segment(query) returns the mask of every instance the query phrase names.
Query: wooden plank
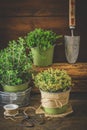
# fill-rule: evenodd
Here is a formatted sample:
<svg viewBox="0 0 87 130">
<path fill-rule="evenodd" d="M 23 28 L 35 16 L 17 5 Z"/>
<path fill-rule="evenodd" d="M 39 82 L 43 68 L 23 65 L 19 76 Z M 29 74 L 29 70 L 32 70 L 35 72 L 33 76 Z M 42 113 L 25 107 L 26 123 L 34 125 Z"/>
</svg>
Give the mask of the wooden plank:
<svg viewBox="0 0 87 130">
<path fill-rule="evenodd" d="M 61 30 L 60 29 L 62 30 L 64 27 L 65 29 L 68 24 L 68 21 L 66 17 L 7 17 L 9 18 L 4 17 L 2 18 L 0 18 L 0 30 L 3 31 L 4 31 L 5 28 L 6 30 L 9 29 L 11 31 L 12 30 L 16 31 L 14 30 L 19 31 L 23 31 L 23 30 L 27 32 L 28 31 L 33 30 L 33 29 L 38 27 L 38 28 L 42 27 L 40 28 L 52 29 L 59 30 L 57 29 Z"/>
<path fill-rule="evenodd" d="M 16 121 L 11 120 L 10 118 L 6 120 L 3 115 L 4 113 L 4 111 L 2 107 L 0 107 L 0 130 L 22 130 L 20 129 L 27 130 L 27 129 L 34 130 L 50 130 L 48 129 L 55 130 L 86 130 L 87 126 L 87 98 L 82 99 L 84 95 L 80 95 L 80 98 L 77 98 L 79 94 L 77 94 L 75 99 L 71 98 L 70 99 L 70 103 L 72 107 L 73 113 L 68 115 L 63 118 L 50 118 L 52 119 L 45 117 L 47 118 L 43 117 L 45 118 L 45 123 L 40 125 L 35 124 L 34 127 L 28 128 L 21 126 L 21 124 L 22 116 L 20 120 L 20 118 L 16 118 Z M 41 99 L 40 95 L 31 95 L 31 99 L 30 102 L 31 100 L 29 107 L 31 106 L 37 109 L 40 105 L 41 103 Z M 27 111 L 26 111 L 29 116 L 30 116 L 30 112 L 27 107 Z M 26 107 L 22 108 L 21 107 L 21 111 L 26 109 Z M 15 120 L 15 117 L 14 118 Z M 26 122 L 25 123 L 26 125 Z"/>
<path fill-rule="evenodd" d="M 5 47 L 5 43 L 7 46 L 7 42 L 10 40 L 16 39 L 20 36 L 25 36 L 27 32 L 28 32 L 36 28 L 52 29 L 53 30 L 56 32 L 58 33 L 56 34 L 62 34 L 66 32 L 67 31 L 66 27 L 68 23 L 68 21 L 66 17 L 2 17 L 4 18 L 0 18 L 0 45 L 1 43 L 0 48 L 2 48 L 3 44 L 2 44 L 3 42 Z"/>
<path fill-rule="evenodd" d="M 73 80 L 74 87 L 73 85 L 71 92 L 78 92 L 83 93 L 87 92 L 87 79 L 84 80 L 79 79 Z"/>
<path fill-rule="evenodd" d="M 36 0 L 38 1 L 34 0 L 33 1 L 31 0 L 20 0 L 22 1 L 14 0 L 15 1 L 10 0 L 6 1 L 7 0 L 0 0 L 0 16 L 13 16 L 11 17 L 16 16 L 56 16 L 60 15 L 58 16 L 62 15 L 65 16 L 63 15 L 68 15 L 68 1 L 66 0 L 43 0 L 45 1 L 41 0 Z"/>
<path fill-rule="evenodd" d="M 56 69 L 65 69 L 68 73 L 73 79 L 80 79 L 78 80 L 83 79 L 87 79 L 87 63 L 77 63 L 73 64 L 63 63 L 54 63 L 54 65 L 53 63 L 51 67 L 50 65 L 49 68 L 52 67 Z M 34 66 L 34 68 L 37 72 L 47 69 L 48 67 L 38 67 Z"/>
</svg>

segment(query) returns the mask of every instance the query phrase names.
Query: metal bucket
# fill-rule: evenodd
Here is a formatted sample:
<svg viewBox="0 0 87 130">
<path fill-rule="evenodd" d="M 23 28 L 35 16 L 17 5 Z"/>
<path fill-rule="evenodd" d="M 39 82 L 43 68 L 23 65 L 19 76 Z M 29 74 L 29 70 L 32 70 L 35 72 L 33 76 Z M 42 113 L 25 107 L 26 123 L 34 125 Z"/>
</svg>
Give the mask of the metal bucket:
<svg viewBox="0 0 87 130">
<path fill-rule="evenodd" d="M 30 101 L 30 97 L 31 87 L 25 90 L 26 91 L 18 92 L 4 92 L 0 91 L 0 106 L 2 106 L 8 104 L 15 104 L 19 105 L 19 107 L 25 106 L 29 105 Z"/>
<path fill-rule="evenodd" d="M 66 58 L 69 63 L 75 63 L 77 60 L 79 52 L 80 36 L 64 36 L 65 42 L 65 52 Z"/>
</svg>

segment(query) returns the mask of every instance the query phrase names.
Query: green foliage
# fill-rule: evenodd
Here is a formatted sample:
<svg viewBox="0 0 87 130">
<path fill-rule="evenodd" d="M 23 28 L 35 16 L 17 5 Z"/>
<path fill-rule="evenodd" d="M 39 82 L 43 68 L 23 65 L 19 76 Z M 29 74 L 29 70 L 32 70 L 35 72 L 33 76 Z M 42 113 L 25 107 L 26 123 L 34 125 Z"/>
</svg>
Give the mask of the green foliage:
<svg viewBox="0 0 87 130">
<path fill-rule="evenodd" d="M 45 50 L 49 48 L 54 45 L 56 40 L 62 37 L 61 35 L 57 35 L 57 34 L 50 30 L 45 30 L 38 28 L 36 28 L 36 29 L 27 34 L 27 36 L 25 38 L 26 43 L 28 47 L 32 48 L 33 47 L 38 47 L 42 50 Z"/>
<path fill-rule="evenodd" d="M 9 41 L 8 47 L 0 51 L 0 84 L 5 85 L 16 85 L 24 83 L 28 81 L 31 76 L 32 62 L 31 56 L 30 54 L 26 54 L 26 49 L 24 39 L 20 37 L 16 42 L 15 40 Z"/>
<path fill-rule="evenodd" d="M 37 75 L 33 75 L 33 79 L 34 79 L 35 86 L 44 91 L 54 92 L 59 91 L 63 91 L 70 87 L 71 87 L 72 83 L 71 78 L 65 70 L 62 70 L 50 68 L 48 69 L 38 73 Z"/>
</svg>

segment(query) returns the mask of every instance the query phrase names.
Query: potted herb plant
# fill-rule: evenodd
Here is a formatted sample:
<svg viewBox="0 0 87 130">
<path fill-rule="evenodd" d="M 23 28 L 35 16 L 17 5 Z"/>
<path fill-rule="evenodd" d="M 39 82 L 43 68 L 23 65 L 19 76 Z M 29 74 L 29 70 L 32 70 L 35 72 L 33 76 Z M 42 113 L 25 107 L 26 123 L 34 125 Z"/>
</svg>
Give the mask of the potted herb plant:
<svg viewBox="0 0 87 130">
<path fill-rule="evenodd" d="M 33 75 L 33 79 L 34 79 L 35 86 L 39 88 L 41 93 L 41 104 L 42 108 L 46 113 L 53 114 L 57 114 L 65 112 L 67 110 L 69 99 L 70 89 L 72 85 L 72 81 L 71 78 L 65 70 L 55 69 L 51 68 L 47 68 L 49 69 L 42 71 L 35 75 Z"/>
<path fill-rule="evenodd" d="M 0 83 L 2 86 L 4 91 L 13 92 L 17 92 L 26 90 L 28 87 L 29 80 L 31 79 L 32 62 L 31 56 L 30 54 L 26 54 L 26 49 L 24 39 L 20 37 L 17 41 L 13 40 L 9 42 L 8 47 L 0 51 Z"/>
<path fill-rule="evenodd" d="M 39 66 L 47 66 L 52 64 L 53 58 L 54 48 L 56 40 L 62 37 L 61 35 L 57 35 L 57 34 L 50 30 L 46 30 L 38 28 L 36 28 L 36 29 L 28 33 L 25 38 L 27 46 L 30 48 L 31 48 L 32 55 L 33 57 L 33 61 L 34 65 Z"/>
</svg>

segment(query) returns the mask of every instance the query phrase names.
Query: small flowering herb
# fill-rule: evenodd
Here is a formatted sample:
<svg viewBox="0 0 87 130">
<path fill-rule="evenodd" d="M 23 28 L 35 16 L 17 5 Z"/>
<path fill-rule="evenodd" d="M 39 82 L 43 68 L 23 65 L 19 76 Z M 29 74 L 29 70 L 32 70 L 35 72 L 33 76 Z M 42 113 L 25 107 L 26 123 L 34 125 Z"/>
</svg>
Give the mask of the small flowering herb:
<svg viewBox="0 0 87 130">
<path fill-rule="evenodd" d="M 50 68 L 48 69 L 43 71 L 38 73 L 38 74 L 34 76 L 33 74 L 33 78 L 34 80 L 35 86 L 44 91 L 54 92 L 59 91 L 63 91 L 70 87 L 71 87 L 72 83 L 71 78 L 67 73 L 65 70 L 62 70 Z"/>
</svg>

